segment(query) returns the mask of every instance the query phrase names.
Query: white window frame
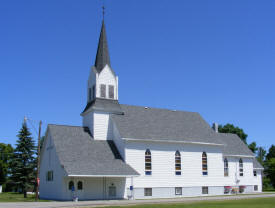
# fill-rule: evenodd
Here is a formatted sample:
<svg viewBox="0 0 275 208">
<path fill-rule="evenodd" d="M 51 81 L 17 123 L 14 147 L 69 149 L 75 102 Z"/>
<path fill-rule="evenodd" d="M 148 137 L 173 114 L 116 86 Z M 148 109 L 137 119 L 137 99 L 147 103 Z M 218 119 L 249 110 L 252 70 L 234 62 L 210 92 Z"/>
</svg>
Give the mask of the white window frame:
<svg viewBox="0 0 275 208">
<path fill-rule="evenodd" d="M 152 196 L 152 188 L 144 188 L 144 196 Z"/>
<path fill-rule="evenodd" d="M 182 195 L 182 187 L 175 187 L 175 195 Z"/>
</svg>

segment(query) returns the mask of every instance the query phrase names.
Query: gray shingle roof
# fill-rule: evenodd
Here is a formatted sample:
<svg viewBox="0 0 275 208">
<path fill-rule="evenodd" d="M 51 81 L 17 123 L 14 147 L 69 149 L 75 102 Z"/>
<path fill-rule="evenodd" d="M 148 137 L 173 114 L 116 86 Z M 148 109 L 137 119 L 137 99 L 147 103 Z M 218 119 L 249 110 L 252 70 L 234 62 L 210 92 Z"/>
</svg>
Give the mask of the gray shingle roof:
<svg viewBox="0 0 275 208">
<path fill-rule="evenodd" d="M 104 140 L 94 140 L 86 129 L 82 127 L 67 126 L 57 125 L 49 125 L 48 127 L 54 143 L 60 161 L 69 175 L 113 175 L 117 176 L 122 175 L 139 175 L 134 169 L 127 164 L 123 162 L 113 142 Z"/>
<path fill-rule="evenodd" d="M 120 106 L 120 105 L 117 100 L 104 99 L 100 98 L 96 98 L 96 99 L 88 103 L 85 108 L 83 112 L 81 113 L 84 113 L 92 109 L 94 110 L 105 111 L 117 114 L 123 114 L 123 112 Z"/>
<path fill-rule="evenodd" d="M 106 30 L 105 27 L 104 21 L 103 19 L 101 29 L 100 36 L 98 44 L 97 53 L 95 62 L 95 66 L 98 73 L 100 73 L 103 68 L 108 64 L 111 67 L 109 54 L 107 40 Z"/>
<path fill-rule="evenodd" d="M 216 136 L 221 140 L 223 144 L 225 144 L 223 151 L 224 154 L 227 155 L 239 155 L 254 156 L 254 154 L 247 146 L 236 134 L 224 133 L 216 133 Z"/>
<path fill-rule="evenodd" d="M 220 139 L 215 136 L 215 133 L 207 123 L 203 119 L 198 113 L 181 111 L 174 111 L 165 109 L 149 108 L 142 107 L 138 106 L 124 105 L 120 105 L 124 115 L 112 115 L 112 119 L 113 119 L 123 139 L 124 138 L 140 139 L 155 140 L 171 140 L 175 141 L 198 142 L 208 143 L 221 144 Z"/>
<path fill-rule="evenodd" d="M 253 168 L 256 169 L 264 169 L 262 165 L 258 162 L 256 158 L 254 158 L 253 161 Z"/>
</svg>

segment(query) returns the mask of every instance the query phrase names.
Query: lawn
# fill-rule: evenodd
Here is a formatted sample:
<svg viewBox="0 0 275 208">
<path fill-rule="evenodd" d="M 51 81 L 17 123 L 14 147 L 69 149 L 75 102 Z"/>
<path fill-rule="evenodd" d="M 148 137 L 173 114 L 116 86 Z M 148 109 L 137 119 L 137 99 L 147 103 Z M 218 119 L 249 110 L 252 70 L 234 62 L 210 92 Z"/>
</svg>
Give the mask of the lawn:
<svg viewBox="0 0 275 208">
<path fill-rule="evenodd" d="M 146 205 L 126 206 L 122 206 L 120 207 L 123 208 L 274 208 L 275 206 L 275 197 L 273 198 L 265 198 L 249 199 L 235 200 L 215 201 L 209 202 L 211 201 L 197 202 L 188 202 L 180 204 L 162 204 Z M 111 208 L 119 208 L 120 206 L 111 206 L 113 207 L 108 207 Z"/>
<path fill-rule="evenodd" d="M 35 195 L 28 195 L 27 198 L 24 198 L 23 194 L 15 193 L 0 193 L 0 203 L 3 202 L 34 202 L 35 200 Z M 45 200 L 38 200 L 41 201 L 47 201 Z"/>
</svg>

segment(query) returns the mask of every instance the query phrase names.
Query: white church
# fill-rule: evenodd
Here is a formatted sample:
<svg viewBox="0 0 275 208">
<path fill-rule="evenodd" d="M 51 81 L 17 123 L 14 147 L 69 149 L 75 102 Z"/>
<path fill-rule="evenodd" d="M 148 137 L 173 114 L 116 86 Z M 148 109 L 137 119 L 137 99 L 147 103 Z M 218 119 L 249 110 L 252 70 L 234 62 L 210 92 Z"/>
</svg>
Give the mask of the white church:
<svg viewBox="0 0 275 208">
<path fill-rule="evenodd" d="M 98 46 L 95 63 L 90 72 L 87 87 L 87 104 L 81 115 L 83 119 L 82 126 L 74 126 L 50 124 L 47 128 L 46 137 L 41 153 L 40 184 L 40 199 L 69 200 L 75 199 L 84 200 L 169 198 L 195 196 L 224 195 L 235 193 L 250 193 L 262 191 L 262 175 L 263 167 L 258 163 L 253 154 L 237 135 L 232 134 L 218 133 L 217 126 L 213 130 L 199 113 L 120 104 L 118 100 L 118 78 L 110 63 L 105 26 L 103 20 Z"/>
</svg>

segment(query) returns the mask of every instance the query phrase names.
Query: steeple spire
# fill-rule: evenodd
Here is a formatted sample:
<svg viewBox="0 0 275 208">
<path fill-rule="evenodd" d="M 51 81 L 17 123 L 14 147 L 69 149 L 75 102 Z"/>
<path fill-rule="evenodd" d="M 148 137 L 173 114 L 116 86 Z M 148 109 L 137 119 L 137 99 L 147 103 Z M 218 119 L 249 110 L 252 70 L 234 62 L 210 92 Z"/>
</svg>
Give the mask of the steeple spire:
<svg viewBox="0 0 275 208">
<path fill-rule="evenodd" d="M 105 25 L 104 22 L 104 18 L 102 21 L 102 25 L 101 29 L 100 36 L 98 44 L 97 53 L 95 62 L 95 66 L 98 72 L 99 74 L 103 68 L 108 64 L 111 67 L 109 54 L 108 47 L 106 33 Z M 103 8 L 103 12 L 104 14 L 104 10 Z"/>
</svg>

